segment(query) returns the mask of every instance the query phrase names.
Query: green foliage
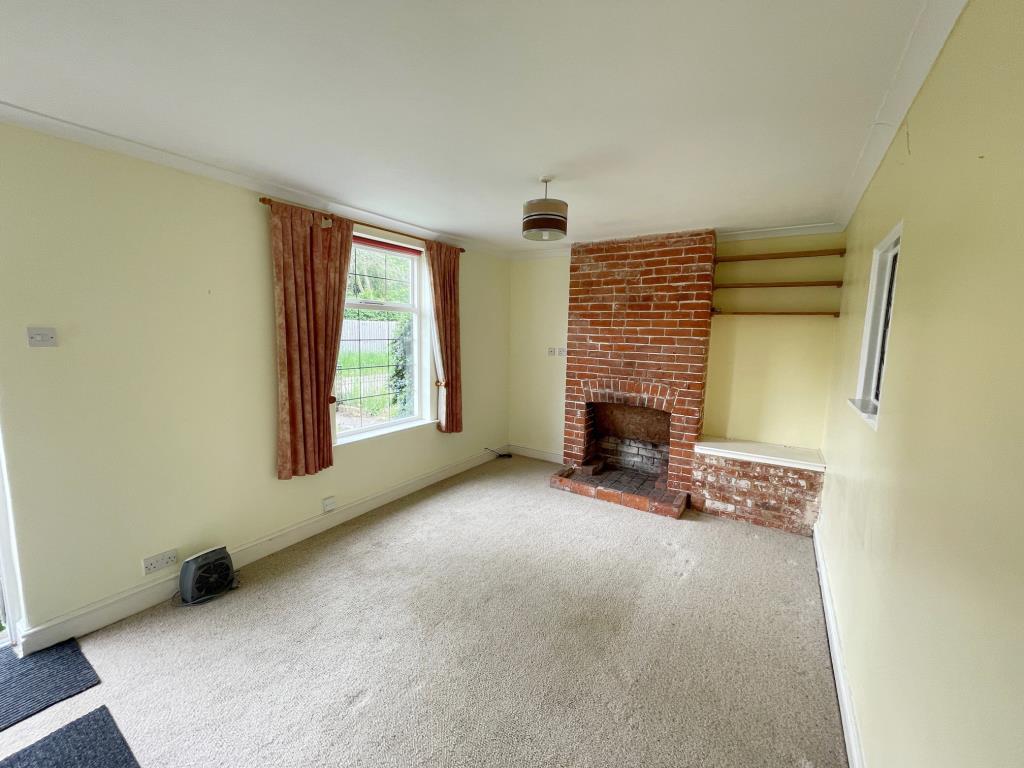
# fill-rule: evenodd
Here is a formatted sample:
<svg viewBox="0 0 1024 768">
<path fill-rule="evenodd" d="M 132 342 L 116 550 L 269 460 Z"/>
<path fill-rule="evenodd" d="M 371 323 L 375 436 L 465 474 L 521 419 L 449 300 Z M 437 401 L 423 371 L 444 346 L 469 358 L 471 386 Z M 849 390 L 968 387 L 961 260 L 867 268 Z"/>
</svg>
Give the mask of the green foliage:
<svg viewBox="0 0 1024 768">
<path fill-rule="evenodd" d="M 411 262 L 409 258 L 401 255 L 357 245 L 354 249 L 347 285 L 347 297 L 366 300 L 411 303 Z"/>
<path fill-rule="evenodd" d="M 338 408 L 342 417 L 355 418 L 357 426 L 361 416 L 376 419 L 398 418 L 412 414 L 415 402 L 413 374 L 413 317 L 410 313 L 382 310 L 346 309 L 344 317 L 348 338 L 343 338 L 339 353 L 335 393 L 339 401 Z"/>
<path fill-rule="evenodd" d="M 362 354 L 357 347 L 356 349 L 346 349 L 342 350 L 339 356 L 338 367 L 341 369 L 356 369 L 360 367 L 383 367 L 389 365 L 388 353 L 385 351 L 375 351 L 369 352 L 363 349 Z"/>
<path fill-rule="evenodd" d="M 412 413 L 413 383 L 413 372 L 411 368 L 413 362 L 412 345 L 413 341 L 412 326 L 412 315 L 405 313 L 394 313 L 398 323 L 398 329 L 391 341 L 391 365 L 393 366 L 390 378 L 392 393 L 393 415 L 407 415 Z"/>
</svg>

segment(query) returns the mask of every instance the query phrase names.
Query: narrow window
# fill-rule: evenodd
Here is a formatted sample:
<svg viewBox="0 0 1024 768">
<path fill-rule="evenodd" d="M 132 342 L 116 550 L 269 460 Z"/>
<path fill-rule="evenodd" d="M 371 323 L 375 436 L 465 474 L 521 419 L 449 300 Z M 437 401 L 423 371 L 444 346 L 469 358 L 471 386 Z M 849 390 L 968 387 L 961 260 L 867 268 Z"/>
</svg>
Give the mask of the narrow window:
<svg viewBox="0 0 1024 768">
<path fill-rule="evenodd" d="M 894 290 L 896 269 L 898 257 L 898 242 L 895 250 L 892 254 L 887 275 L 887 289 L 885 295 L 882 324 L 879 343 L 879 354 L 874 379 L 873 394 L 872 399 L 877 408 L 881 394 L 882 376 L 884 368 L 892 309 L 892 301 Z"/>
<path fill-rule="evenodd" d="M 885 365 L 887 360 L 895 292 L 896 273 L 901 241 L 901 226 L 897 226 L 875 249 L 872 264 L 860 363 L 857 397 L 851 399 L 850 403 L 872 426 L 877 428 L 877 421 L 882 395 Z"/>
</svg>

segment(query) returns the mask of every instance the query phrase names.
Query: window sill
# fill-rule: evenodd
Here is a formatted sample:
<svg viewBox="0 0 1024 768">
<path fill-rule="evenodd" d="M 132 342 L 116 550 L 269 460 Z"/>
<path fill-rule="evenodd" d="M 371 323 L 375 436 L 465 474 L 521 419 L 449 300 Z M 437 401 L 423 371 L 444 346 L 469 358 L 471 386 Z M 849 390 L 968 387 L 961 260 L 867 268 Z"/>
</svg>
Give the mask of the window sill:
<svg viewBox="0 0 1024 768">
<path fill-rule="evenodd" d="M 427 419 L 418 418 L 385 425 L 377 428 L 337 437 L 334 444 L 336 446 L 348 445 L 366 440 L 437 423 L 437 419 Z"/>
<path fill-rule="evenodd" d="M 847 402 L 867 424 L 877 431 L 878 413 L 877 406 L 869 400 L 864 400 L 851 398 Z"/>
</svg>

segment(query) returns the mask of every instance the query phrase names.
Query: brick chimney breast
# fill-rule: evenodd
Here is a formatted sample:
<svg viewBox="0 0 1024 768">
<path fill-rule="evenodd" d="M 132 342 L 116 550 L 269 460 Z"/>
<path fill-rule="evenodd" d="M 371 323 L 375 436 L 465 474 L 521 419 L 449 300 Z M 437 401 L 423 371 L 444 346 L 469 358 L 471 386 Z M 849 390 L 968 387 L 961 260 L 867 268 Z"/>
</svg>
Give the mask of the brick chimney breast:
<svg viewBox="0 0 1024 768">
<path fill-rule="evenodd" d="M 627 239 L 573 244 L 571 251 L 565 403 L 564 462 L 571 467 L 584 465 L 602 451 L 618 445 L 605 439 L 609 425 L 629 425 L 621 439 L 631 441 L 636 437 L 661 439 L 665 431 L 650 414 L 629 415 L 596 409 L 596 404 L 609 404 L 667 412 L 668 427 L 667 467 L 662 468 L 662 487 L 676 494 L 690 491 L 695 443 L 702 427 L 716 242 L 715 230 L 708 229 Z M 651 452 L 638 451 L 655 462 L 661 455 L 661 444 L 650 442 Z M 567 480 L 552 485 L 573 490 Z M 591 491 L 586 495 L 609 496 Z M 628 505 L 640 507 L 633 499 Z"/>
</svg>

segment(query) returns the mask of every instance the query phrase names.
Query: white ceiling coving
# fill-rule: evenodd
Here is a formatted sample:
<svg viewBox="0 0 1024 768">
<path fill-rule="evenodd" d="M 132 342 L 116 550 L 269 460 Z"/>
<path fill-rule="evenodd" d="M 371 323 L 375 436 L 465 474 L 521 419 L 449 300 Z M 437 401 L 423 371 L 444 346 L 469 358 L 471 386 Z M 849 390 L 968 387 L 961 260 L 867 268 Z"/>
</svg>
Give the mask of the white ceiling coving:
<svg viewBox="0 0 1024 768">
<path fill-rule="evenodd" d="M 0 118 L 211 175 L 294 200 L 362 212 L 364 218 L 500 252 L 528 255 L 549 246 L 523 241 L 519 232 L 522 201 L 539 195 L 541 174 L 555 175 L 550 194 L 569 201 L 569 241 L 713 226 L 725 232 L 839 230 L 845 224 L 964 4 L 964 0 L 673 0 L 638 2 L 587 0 L 496 2 L 386 0 L 370 2 L 182 0 L 178 2 L 6 0 L 0 34 Z"/>
</svg>

